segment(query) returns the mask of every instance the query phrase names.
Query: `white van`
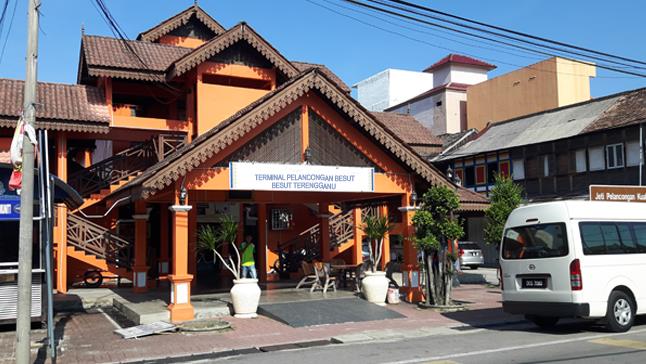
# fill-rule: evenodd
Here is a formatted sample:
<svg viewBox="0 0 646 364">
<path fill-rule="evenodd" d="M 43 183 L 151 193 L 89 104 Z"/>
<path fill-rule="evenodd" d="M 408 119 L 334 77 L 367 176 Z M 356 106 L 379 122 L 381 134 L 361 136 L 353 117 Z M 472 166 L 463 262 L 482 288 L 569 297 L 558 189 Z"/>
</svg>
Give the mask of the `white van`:
<svg viewBox="0 0 646 364">
<path fill-rule="evenodd" d="M 636 203 L 581 201 L 561 201 L 529 205 L 517 208 L 510 215 L 506 223 L 500 247 L 503 307 L 507 313 L 522 314 L 541 327 L 553 326 L 561 317 L 605 318 L 608 329 L 618 332 L 627 331 L 633 325 L 636 314 L 646 313 L 646 204 Z"/>
</svg>

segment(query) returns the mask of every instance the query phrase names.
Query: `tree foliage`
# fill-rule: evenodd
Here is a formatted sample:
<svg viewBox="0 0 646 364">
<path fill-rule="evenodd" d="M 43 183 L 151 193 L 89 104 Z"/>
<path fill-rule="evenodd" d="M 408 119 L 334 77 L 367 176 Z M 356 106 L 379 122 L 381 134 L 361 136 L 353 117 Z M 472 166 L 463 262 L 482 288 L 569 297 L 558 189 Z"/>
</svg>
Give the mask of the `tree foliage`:
<svg viewBox="0 0 646 364">
<path fill-rule="evenodd" d="M 414 243 L 417 248 L 424 252 L 424 262 L 426 274 L 426 292 L 427 304 L 446 305 L 450 304 L 450 295 L 453 271 L 453 262 L 455 257 L 449 254 L 446 248 L 449 242 L 460 238 L 464 234 L 461 224 L 452 214 L 459 208 L 459 199 L 454 190 L 444 186 L 434 186 L 422 196 L 420 208 L 412 219 L 415 227 L 415 234 Z M 437 264 L 434 264 L 433 257 L 436 257 Z"/>
<path fill-rule="evenodd" d="M 197 237 L 197 246 L 198 250 L 211 251 L 214 255 L 214 264 L 216 257 L 219 258 L 226 268 L 233 274 L 236 279 L 240 279 L 240 253 L 238 248 L 235 243 L 237 238 L 238 230 L 238 225 L 230 215 L 223 215 L 219 218 L 217 228 L 207 225 L 200 228 Z M 221 246 L 231 244 L 235 253 L 235 257 L 230 256 L 224 257 L 217 251 Z"/>
<path fill-rule="evenodd" d="M 485 212 L 487 223 L 484 230 L 485 238 L 485 243 L 498 246 L 501 240 L 503 229 L 507 219 L 511 212 L 521 204 L 523 191 L 522 187 L 515 183 L 509 176 L 497 175 L 495 179 L 495 183 L 490 195 L 491 205 Z"/>
<path fill-rule="evenodd" d="M 389 222 L 387 216 L 376 216 L 368 215 L 364 217 L 364 223 L 361 228 L 368 239 L 370 243 L 368 244 L 370 256 L 370 267 L 374 273 L 380 261 L 383 253 L 383 242 L 385 235 L 394 227 Z M 374 249 L 372 248 L 374 243 Z"/>
</svg>

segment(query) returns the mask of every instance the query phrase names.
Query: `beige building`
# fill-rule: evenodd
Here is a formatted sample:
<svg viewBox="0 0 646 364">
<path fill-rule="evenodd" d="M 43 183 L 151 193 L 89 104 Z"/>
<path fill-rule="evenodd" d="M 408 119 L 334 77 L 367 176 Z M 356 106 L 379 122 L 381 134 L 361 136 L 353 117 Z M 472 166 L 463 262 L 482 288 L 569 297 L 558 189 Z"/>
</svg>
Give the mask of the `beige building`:
<svg viewBox="0 0 646 364">
<path fill-rule="evenodd" d="M 468 87 L 467 92 L 467 128 L 475 128 L 482 131 L 488 124 L 588 100 L 590 100 L 590 78 L 596 76 L 596 67 L 590 65 L 555 57 Z"/>
</svg>

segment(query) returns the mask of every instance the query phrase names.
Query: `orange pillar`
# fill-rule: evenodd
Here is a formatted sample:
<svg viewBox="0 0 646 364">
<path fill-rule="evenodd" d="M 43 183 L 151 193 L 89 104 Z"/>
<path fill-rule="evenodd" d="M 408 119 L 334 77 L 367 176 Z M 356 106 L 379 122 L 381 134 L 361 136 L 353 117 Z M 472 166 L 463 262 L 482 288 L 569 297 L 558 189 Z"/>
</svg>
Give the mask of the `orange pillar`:
<svg viewBox="0 0 646 364">
<path fill-rule="evenodd" d="M 305 162 L 305 152 L 309 147 L 309 118 L 308 109 L 307 105 L 302 105 L 301 108 L 301 161 Z"/>
<path fill-rule="evenodd" d="M 83 159 L 84 163 L 84 167 L 87 168 L 91 166 L 92 162 L 92 150 L 89 148 L 85 148 L 87 149 L 84 149 Z"/>
<path fill-rule="evenodd" d="M 161 205 L 160 210 L 160 244 L 159 263 L 158 270 L 161 275 L 165 275 L 170 272 L 169 267 L 169 211 L 166 205 Z"/>
<path fill-rule="evenodd" d="M 197 269 L 197 231 L 198 227 L 197 220 L 197 209 L 191 209 L 188 214 L 188 274 L 196 277 Z M 193 279 L 191 284 L 193 288 L 197 283 L 197 279 Z"/>
<path fill-rule="evenodd" d="M 412 220 L 417 209 L 415 206 L 410 206 L 410 194 L 402 195 L 402 205 L 399 209 L 402 214 L 402 226 L 404 250 L 403 255 L 404 264 L 401 272 L 407 277 L 404 277 L 404 283 L 409 282 L 403 286 L 400 291 L 404 294 L 406 302 L 419 302 L 423 300 L 423 293 L 421 287 L 417 284 L 420 280 L 419 274 L 421 274 L 419 265 L 417 259 L 417 249 L 414 247 L 413 240 L 415 232 Z"/>
<path fill-rule="evenodd" d="M 321 251 L 322 261 L 329 262 L 331 258 L 330 241 L 330 234 L 329 219 L 330 217 L 329 206 L 327 202 L 319 203 L 320 233 L 321 247 Z"/>
<path fill-rule="evenodd" d="M 361 208 L 355 208 L 353 211 L 354 225 L 353 229 L 354 237 L 354 241 L 355 241 L 352 252 L 352 264 L 356 265 L 363 262 L 362 247 L 363 236 L 362 225 L 362 213 Z"/>
<path fill-rule="evenodd" d="M 257 251 L 258 261 L 256 265 L 258 277 L 261 282 L 266 282 L 268 278 L 268 271 L 271 269 L 270 264 L 274 262 L 268 262 L 267 251 L 268 238 L 267 233 L 268 230 L 267 225 L 268 224 L 267 217 L 267 205 L 263 203 L 259 203 L 257 206 L 258 221 L 257 219 L 258 235 L 258 242 L 256 246 Z"/>
<path fill-rule="evenodd" d="M 381 268 L 385 270 L 385 266 L 390 260 L 390 236 L 388 231 L 383 238 L 382 255 L 381 264 Z M 380 216 L 384 216 L 384 217 L 388 218 L 388 205 L 383 205 L 379 207 L 379 212 Z"/>
<path fill-rule="evenodd" d="M 57 272 L 56 283 L 57 291 L 63 293 L 67 293 L 67 207 L 63 204 L 59 204 L 56 209 L 57 217 L 57 222 L 55 234 L 57 249 Z M 67 181 L 67 138 L 64 132 L 58 132 L 56 142 L 57 164 L 57 175 L 62 181 Z"/>
<path fill-rule="evenodd" d="M 145 200 L 140 200 L 135 202 L 135 212 L 132 216 L 135 221 L 135 246 L 133 272 L 133 290 L 136 292 L 145 292 L 147 289 L 147 272 L 149 268 L 147 262 L 147 228 L 148 216 Z"/>
<path fill-rule="evenodd" d="M 190 301 L 191 283 L 193 276 L 188 274 L 188 258 L 189 254 L 188 247 L 189 235 L 188 237 L 189 216 L 189 212 L 193 207 L 189 205 L 182 205 L 178 203 L 169 207 L 172 215 L 171 219 L 172 233 L 172 274 L 168 277 L 171 284 L 171 302 L 169 306 L 170 316 L 172 322 L 190 321 L 194 319 L 194 310 Z"/>
</svg>

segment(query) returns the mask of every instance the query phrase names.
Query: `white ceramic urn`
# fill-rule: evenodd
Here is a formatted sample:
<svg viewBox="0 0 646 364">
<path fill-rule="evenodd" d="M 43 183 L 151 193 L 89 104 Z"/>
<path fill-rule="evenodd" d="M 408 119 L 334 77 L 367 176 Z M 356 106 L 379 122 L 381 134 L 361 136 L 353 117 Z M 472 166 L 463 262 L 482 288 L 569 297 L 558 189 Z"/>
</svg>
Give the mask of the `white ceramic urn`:
<svg viewBox="0 0 646 364">
<path fill-rule="evenodd" d="M 238 318 L 252 318 L 257 317 L 257 310 L 261 293 L 260 287 L 258 285 L 258 279 L 246 278 L 243 279 L 233 280 L 234 285 L 230 291 L 234 310 L 234 316 Z"/>
<path fill-rule="evenodd" d="M 374 303 L 378 305 L 384 306 L 387 304 L 385 303 L 389 284 L 389 281 L 384 271 L 378 271 L 374 272 L 368 271 L 364 273 L 366 275 L 362 280 L 362 289 L 364 296 L 369 302 Z"/>
</svg>

